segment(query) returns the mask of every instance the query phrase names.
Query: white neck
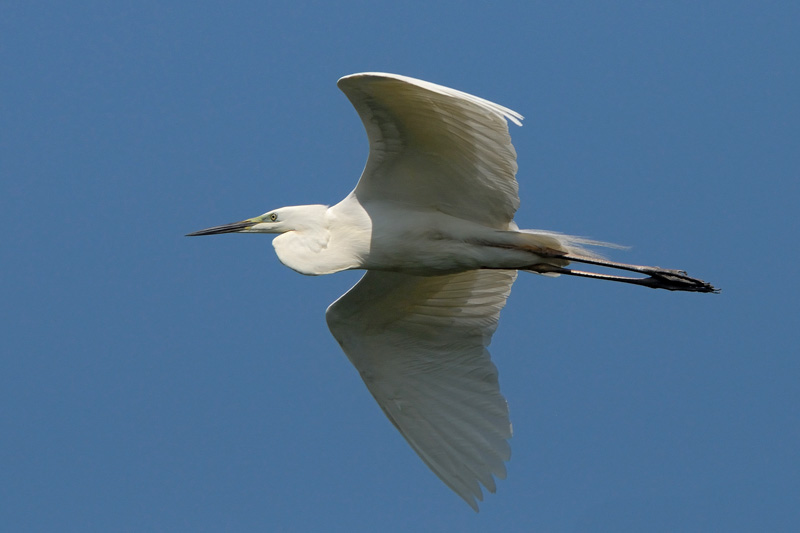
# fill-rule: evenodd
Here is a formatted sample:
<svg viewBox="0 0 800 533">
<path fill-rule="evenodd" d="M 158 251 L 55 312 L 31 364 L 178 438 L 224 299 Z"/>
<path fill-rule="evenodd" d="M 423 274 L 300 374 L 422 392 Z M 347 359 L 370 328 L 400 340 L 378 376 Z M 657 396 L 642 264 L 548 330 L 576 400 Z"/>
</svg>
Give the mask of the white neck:
<svg viewBox="0 0 800 533">
<path fill-rule="evenodd" d="M 323 206 L 299 206 L 281 209 L 281 215 L 285 215 L 293 228 L 273 239 L 273 245 L 280 261 L 289 268 L 306 275 L 321 275 L 359 267 L 361 263 L 361 255 L 365 252 L 361 249 L 365 243 L 368 251 L 370 225 L 356 224 L 349 218 L 343 220 L 341 211 Z"/>
</svg>

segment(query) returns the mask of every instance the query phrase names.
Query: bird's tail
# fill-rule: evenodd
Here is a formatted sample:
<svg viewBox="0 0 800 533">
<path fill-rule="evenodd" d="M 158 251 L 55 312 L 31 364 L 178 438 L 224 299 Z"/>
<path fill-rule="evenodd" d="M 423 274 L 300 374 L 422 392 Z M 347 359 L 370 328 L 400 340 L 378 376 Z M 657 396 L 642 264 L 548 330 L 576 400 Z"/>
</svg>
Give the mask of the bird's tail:
<svg viewBox="0 0 800 533">
<path fill-rule="evenodd" d="M 531 230 L 521 229 L 513 232 L 514 236 L 515 246 L 534 252 L 542 258 L 537 267 L 542 264 L 562 268 L 571 263 L 568 258 L 603 259 L 603 255 L 593 248 L 600 247 L 622 249 L 627 247 L 611 243 L 556 232 L 541 230 Z M 558 273 L 544 272 L 542 268 L 533 268 L 529 271 L 551 276 L 558 276 Z"/>
</svg>

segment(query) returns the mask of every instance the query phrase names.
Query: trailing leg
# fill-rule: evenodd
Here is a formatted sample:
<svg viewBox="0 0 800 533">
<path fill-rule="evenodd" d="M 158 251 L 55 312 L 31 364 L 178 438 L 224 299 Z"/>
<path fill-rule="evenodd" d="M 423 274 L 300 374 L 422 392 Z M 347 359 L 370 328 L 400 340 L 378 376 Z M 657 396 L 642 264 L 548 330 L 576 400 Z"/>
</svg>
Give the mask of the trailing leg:
<svg viewBox="0 0 800 533">
<path fill-rule="evenodd" d="M 553 250 L 543 251 L 543 253 L 552 253 L 554 257 L 574 263 L 579 263 L 638 273 L 648 277 L 631 277 L 598 273 L 576 270 L 545 263 L 534 265 L 526 269 L 535 272 L 543 274 L 561 274 L 620 282 L 645 286 L 656 289 L 710 293 L 718 293 L 719 289 L 702 280 L 688 276 L 684 271 L 645 266 L 620 263 L 598 258 L 577 256 L 563 254 Z"/>
</svg>

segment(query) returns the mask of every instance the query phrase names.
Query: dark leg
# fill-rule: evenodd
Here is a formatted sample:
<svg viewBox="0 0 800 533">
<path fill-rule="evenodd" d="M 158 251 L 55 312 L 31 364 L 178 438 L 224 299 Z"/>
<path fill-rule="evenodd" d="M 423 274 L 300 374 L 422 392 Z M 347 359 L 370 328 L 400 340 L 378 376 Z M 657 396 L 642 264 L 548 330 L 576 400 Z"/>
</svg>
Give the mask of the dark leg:
<svg viewBox="0 0 800 533">
<path fill-rule="evenodd" d="M 640 278 L 601 274 L 570 269 L 547 264 L 537 264 L 526 270 L 542 273 L 553 273 L 621 282 L 675 291 L 685 291 L 709 293 L 718 293 L 719 289 L 704 281 L 688 276 L 685 271 L 665 269 L 657 267 L 634 265 L 614 262 L 603 259 L 567 255 L 556 252 L 553 256 L 572 262 L 586 264 L 638 273 L 648 276 Z"/>
<path fill-rule="evenodd" d="M 638 273 L 648 277 L 631 277 L 597 273 L 570 269 L 562 266 L 544 263 L 539 263 L 518 269 L 540 273 L 552 273 L 620 282 L 644 286 L 656 289 L 709 293 L 720 293 L 719 289 L 702 280 L 688 276 L 685 271 L 666 269 L 658 267 L 635 265 L 615 262 L 600 258 L 571 255 L 559 250 L 546 247 L 520 246 L 518 248 L 532 252 L 542 258 L 550 258 L 575 263 L 579 263 Z M 497 246 L 497 244 L 479 243 L 484 245 Z"/>
<path fill-rule="evenodd" d="M 718 293 L 720 290 L 702 280 L 690 277 L 680 270 L 670 270 L 652 267 L 640 267 L 648 270 L 646 273 L 638 270 L 633 271 L 651 275 L 646 278 L 633 278 L 625 276 L 616 276 L 609 274 L 601 274 L 568 268 L 559 267 L 542 263 L 527 269 L 541 274 L 548 273 L 563 274 L 569 276 L 577 276 L 583 278 L 601 279 L 644 286 L 653 289 L 665 289 L 671 291 L 709 292 Z M 627 267 L 622 270 L 631 270 Z"/>
</svg>

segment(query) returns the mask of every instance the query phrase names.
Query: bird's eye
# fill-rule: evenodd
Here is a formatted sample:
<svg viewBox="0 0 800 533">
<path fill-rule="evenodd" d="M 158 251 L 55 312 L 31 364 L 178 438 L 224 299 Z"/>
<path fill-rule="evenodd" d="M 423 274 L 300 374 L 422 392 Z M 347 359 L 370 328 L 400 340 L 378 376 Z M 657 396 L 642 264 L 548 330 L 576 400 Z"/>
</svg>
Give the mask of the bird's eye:
<svg viewBox="0 0 800 533">
<path fill-rule="evenodd" d="M 268 217 L 271 222 L 273 222 L 277 221 L 278 217 L 279 216 L 275 213 L 271 213 Z"/>
</svg>

